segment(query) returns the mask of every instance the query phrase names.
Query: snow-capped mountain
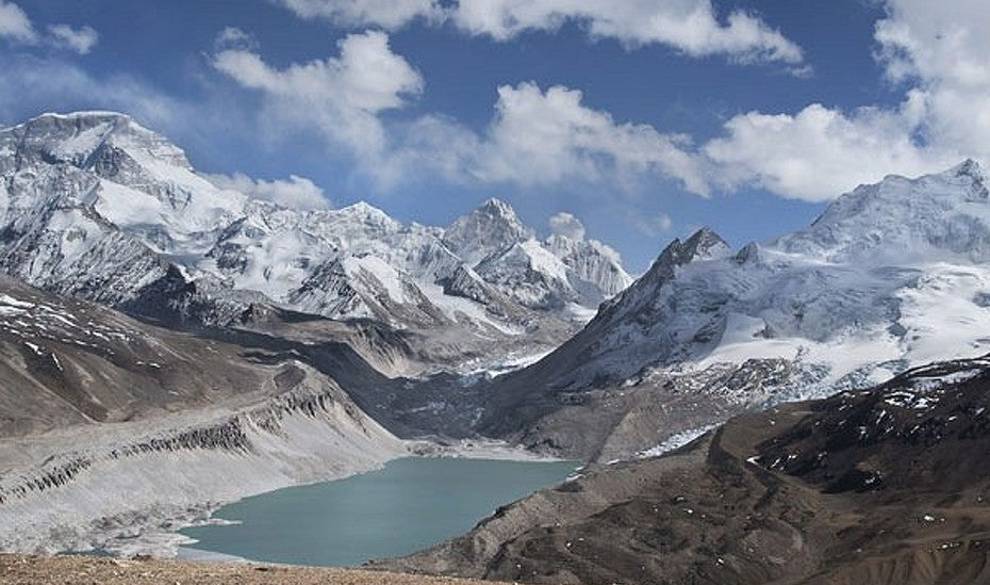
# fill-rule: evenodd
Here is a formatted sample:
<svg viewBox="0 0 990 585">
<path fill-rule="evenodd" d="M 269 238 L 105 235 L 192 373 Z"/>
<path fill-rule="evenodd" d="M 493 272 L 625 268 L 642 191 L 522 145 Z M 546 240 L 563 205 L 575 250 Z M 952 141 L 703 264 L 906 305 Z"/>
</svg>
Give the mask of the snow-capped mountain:
<svg viewBox="0 0 990 585">
<path fill-rule="evenodd" d="M 443 241 L 447 247 L 457 254 L 470 266 L 475 266 L 484 259 L 507 248 L 535 237 L 535 232 L 521 222 L 512 207 L 500 200 L 493 198 L 485 202 L 482 206 L 468 214 L 455 220 L 444 232 Z"/>
<path fill-rule="evenodd" d="M 741 368 L 727 387 L 705 390 L 720 401 L 743 407 L 881 382 L 909 367 L 931 361 L 969 357 L 990 351 L 990 271 L 984 263 L 990 254 L 990 200 L 985 172 L 971 160 L 943 172 L 914 179 L 892 176 L 839 197 L 810 227 L 765 244 L 748 244 L 735 253 L 712 231 L 703 229 L 685 241 L 674 240 L 640 279 L 604 305 L 585 329 L 539 363 L 502 380 L 490 423 L 499 432 L 513 432 L 562 407 L 592 389 L 622 388 L 632 393 L 639 387 L 697 392 L 717 370 Z M 768 387 L 758 370 L 788 372 Z M 510 424 L 514 414 L 528 413 Z"/>
<path fill-rule="evenodd" d="M 494 199 L 445 228 L 401 223 L 365 202 L 334 210 L 294 210 L 218 187 L 194 170 L 182 150 L 125 115 L 107 112 L 86 112 L 66 115 L 46 114 L 0 132 L 0 268 L 36 286 L 97 301 L 160 318 L 174 314 L 188 320 L 220 325 L 235 319 L 254 302 L 340 319 L 364 318 L 377 320 L 399 329 L 427 330 L 450 327 L 489 340 L 545 329 L 541 346 L 559 344 L 601 301 L 616 294 L 629 280 L 616 254 L 599 242 L 555 239 L 540 243 L 507 203 Z"/>
</svg>

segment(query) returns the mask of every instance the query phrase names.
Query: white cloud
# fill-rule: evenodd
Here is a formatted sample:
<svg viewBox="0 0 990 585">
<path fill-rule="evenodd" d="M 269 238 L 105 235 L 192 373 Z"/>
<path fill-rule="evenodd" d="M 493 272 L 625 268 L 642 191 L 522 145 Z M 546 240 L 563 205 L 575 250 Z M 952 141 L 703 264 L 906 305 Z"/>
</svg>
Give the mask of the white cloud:
<svg viewBox="0 0 990 585">
<path fill-rule="evenodd" d="M 879 57 L 891 79 L 907 83 L 914 88 L 916 99 L 923 109 L 925 138 L 936 147 L 960 149 L 968 155 L 985 160 L 990 159 L 990 62 L 990 4 L 982 0 L 954 0 L 936 3 L 919 0 L 887 0 L 888 17 L 877 23 L 875 36 L 880 46 Z"/>
<path fill-rule="evenodd" d="M 333 146 L 344 146 L 359 162 L 361 169 L 387 188 L 418 174 L 436 173 L 455 181 L 511 182 L 529 186 L 555 184 L 567 181 L 621 181 L 630 185 L 645 175 L 672 177 L 683 182 L 692 192 L 707 193 L 707 186 L 697 158 L 685 153 L 686 137 L 659 133 L 651 126 L 615 122 L 608 113 L 583 106 L 581 92 L 557 85 L 544 91 L 532 83 L 499 87 L 494 118 L 484 134 L 478 134 L 450 119 L 428 115 L 386 127 L 381 118 L 383 112 L 404 107 L 408 97 L 421 93 L 424 85 L 421 75 L 401 56 L 390 51 L 387 33 L 371 31 L 347 36 L 340 44 L 340 56 L 277 69 L 267 64 L 257 52 L 241 49 L 222 50 L 213 57 L 213 66 L 244 87 L 261 92 L 267 103 L 262 117 L 272 124 L 307 130 L 317 129 Z"/>
<path fill-rule="evenodd" d="M 632 226 L 641 233 L 649 237 L 656 237 L 668 233 L 671 229 L 673 225 L 673 220 L 667 213 L 662 212 L 652 215 L 645 215 L 637 213 L 629 213 L 629 220 Z"/>
<path fill-rule="evenodd" d="M 214 174 L 206 176 L 209 180 L 222 189 L 238 191 L 251 197 L 273 202 L 286 207 L 300 209 L 324 209 L 330 207 L 330 202 L 325 196 L 323 190 L 308 179 L 295 175 L 290 175 L 288 180 L 272 180 L 254 179 L 242 173 L 236 173 L 232 175 Z"/>
<path fill-rule="evenodd" d="M 752 112 L 735 116 L 725 124 L 725 135 L 708 142 L 702 151 L 714 162 L 711 180 L 723 188 L 733 189 L 743 184 L 756 184 L 782 196 L 813 201 L 829 200 L 859 184 L 876 181 L 890 173 L 914 175 L 941 170 L 967 157 L 987 162 L 990 158 L 990 65 L 990 5 L 983 0 L 957 0 L 935 3 L 925 0 L 887 0 L 887 17 L 876 23 L 877 56 L 891 81 L 904 85 L 904 99 L 898 107 L 864 107 L 848 113 L 815 103 L 792 115 Z"/>
<path fill-rule="evenodd" d="M 423 18 L 429 21 L 442 21 L 444 12 L 438 0 L 275 0 L 302 18 L 308 19 L 321 18 L 342 26 L 356 27 L 377 26 L 390 30 L 397 29 L 418 18 Z"/>
<path fill-rule="evenodd" d="M 575 240 L 583 240 L 586 232 L 584 225 L 577 217 L 570 213 L 566 212 L 558 212 L 549 218 L 549 226 L 553 234 L 560 235 Z"/>
<path fill-rule="evenodd" d="M 39 39 L 37 34 L 30 20 L 26 14 L 17 4 L 0 0 L 0 38 L 5 38 L 17 42 L 32 44 L 37 43 Z"/>
<path fill-rule="evenodd" d="M 690 190 L 706 195 L 708 187 L 696 158 L 685 152 L 687 141 L 685 136 L 661 133 L 651 126 L 643 124 L 618 123 L 606 112 L 589 108 L 582 104 L 582 92 L 561 86 L 552 86 L 544 92 L 535 83 L 522 83 L 515 87 L 500 86 L 495 117 L 481 146 L 473 174 L 486 181 L 510 181 L 526 185 L 544 185 L 576 180 L 593 182 L 603 180 L 634 181 L 644 175 L 657 173 L 680 180 Z"/>
<path fill-rule="evenodd" d="M 449 22 L 462 31 L 472 35 L 484 35 L 503 42 L 529 31 L 555 31 L 568 21 L 578 24 L 594 39 L 614 38 L 629 48 L 655 44 L 667 46 L 693 57 L 724 55 L 737 62 L 776 61 L 796 65 L 803 61 L 802 48 L 754 15 L 737 9 L 720 18 L 710 0 L 624 0 L 613 2 L 594 0 L 460 0 L 445 4 L 437 0 L 276 0 L 302 18 L 321 18 L 342 26 L 360 27 L 372 25 L 394 30 L 417 19 L 436 24 Z"/>
<path fill-rule="evenodd" d="M 916 175 L 943 169 L 955 162 L 956 157 L 938 153 L 915 142 L 912 132 L 919 122 L 914 111 L 915 104 L 909 101 L 899 110 L 864 108 L 848 114 L 814 103 L 794 115 L 783 114 L 773 115 L 752 112 L 734 117 L 725 126 L 726 136 L 705 144 L 704 153 L 716 163 L 714 181 L 729 189 L 748 183 L 755 184 L 781 196 L 812 201 L 827 201 L 859 184 L 877 180 L 888 174 Z"/>
<path fill-rule="evenodd" d="M 256 39 L 251 35 L 240 28 L 228 26 L 219 32 L 214 41 L 214 50 L 219 51 L 235 49 L 236 50 L 256 50 L 258 46 Z"/>
<path fill-rule="evenodd" d="M 626 0 L 619 2 L 576 0 L 460 0 L 452 17 L 458 26 L 474 34 L 483 34 L 499 40 L 509 39 L 523 32 L 533 30 L 554 31 L 569 20 L 582 25 L 593 38 L 613 38 L 629 46 L 656 44 L 668 46 L 691 56 L 725 55 L 744 62 L 761 61 L 779 61 L 793 64 L 801 62 L 803 58 L 801 48 L 752 14 L 736 10 L 720 21 L 710 0 Z"/>
<path fill-rule="evenodd" d="M 269 65 L 255 52 L 242 49 L 227 49 L 216 54 L 213 59 L 213 66 L 244 87 L 261 92 L 266 100 L 266 115 L 281 123 L 304 129 L 316 129 L 333 142 L 347 146 L 363 157 L 377 157 L 386 147 L 386 135 L 378 116 L 381 112 L 402 107 L 406 102 L 406 97 L 419 94 L 424 86 L 421 76 L 404 58 L 392 52 L 385 33 L 370 31 L 363 34 L 351 34 L 339 42 L 339 56 L 278 69 Z"/>
<path fill-rule="evenodd" d="M 77 28 L 64 24 L 54 24 L 47 27 L 47 35 L 39 34 L 28 16 L 18 4 L 4 0 L 0 0 L 0 39 L 6 39 L 13 42 L 28 45 L 41 45 L 70 50 L 82 55 L 88 54 L 98 42 L 99 36 L 96 30 L 87 25 Z"/>
<path fill-rule="evenodd" d="M 509 182 L 532 188 L 571 182 L 585 182 L 629 187 L 662 176 L 680 181 L 687 190 L 701 195 L 755 185 L 785 197 L 814 201 L 829 200 L 863 182 L 873 182 L 890 173 L 915 175 L 945 168 L 967 156 L 986 162 L 990 157 L 990 67 L 990 6 L 980 0 L 954 0 L 949 8 L 920 0 L 888 0 L 888 16 L 876 24 L 878 56 L 892 82 L 902 84 L 905 96 L 898 106 L 866 106 L 848 111 L 813 103 L 795 112 L 777 113 L 754 111 L 730 117 L 720 134 L 697 146 L 687 137 L 643 124 L 615 120 L 608 112 L 586 105 L 580 91 L 561 86 L 542 88 L 532 82 L 500 86 L 492 122 L 480 133 L 442 116 L 428 115 L 383 123 L 380 112 L 404 106 L 406 97 L 422 92 L 423 78 L 401 57 L 391 52 L 385 33 L 354 34 L 341 44 L 341 57 L 275 70 L 250 51 L 226 51 L 217 55 L 216 66 L 246 86 L 264 91 L 271 108 L 321 128 L 329 138 L 352 149 L 367 170 L 386 187 L 429 174 L 456 181 Z M 550 30 L 571 20 L 584 26 L 592 36 L 618 38 L 630 44 L 666 43 L 692 55 L 723 53 L 738 59 L 768 59 L 800 64 L 800 50 L 778 42 L 760 21 L 744 15 L 719 23 L 710 2 L 677 1 L 662 4 L 637 0 L 609 5 L 562 0 L 535 0 L 530 2 L 465 0 L 452 6 L 455 22 L 477 33 L 505 39 L 527 30 Z M 690 27 L 674 27 L 678 38 L 662 36 L 668 12 L 691 23 Z M 645 222 L 647 231 L 666 230 L 662 217 Z M 369 70 L 390 72 L 366 80 Z M 349 56 L 351 43 L 365 47 Z"/>
<path fill-rule="evenodd" d="M 79 54 L 84 55 L 89 53 L 98 42 L 99 36 L 96 30 L 89 26 L 83 26 L 77 29 L 65 24 L 48 26 L 48 30 L 52 43 L 56 46 L 69 49 Z"/>
</svg>

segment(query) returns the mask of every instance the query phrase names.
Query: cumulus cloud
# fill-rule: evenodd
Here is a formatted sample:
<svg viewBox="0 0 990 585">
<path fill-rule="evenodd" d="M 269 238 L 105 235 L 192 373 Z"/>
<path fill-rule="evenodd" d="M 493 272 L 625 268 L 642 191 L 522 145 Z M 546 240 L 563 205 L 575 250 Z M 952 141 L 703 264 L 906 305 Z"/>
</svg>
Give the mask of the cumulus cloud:
<svg viewBox="0 0 990 585">
<path fill-rule="evenodd" d="M 418 18 L 423 18 L 429 21 L 441 21 L 444 13 L 438 0 L 275 0 L 300 17 L 305 19 L 322 18 L 342 26 L 361 27 L 372 25 L 391 30 L 399 28 Z"/>
<path fill-rule="evenodd" d="M 378 116 L 383 111 L 404 107 L 407 96 L 415 96 L 422 91 L 423 81 L 419 73 L 402 57 L 392 52 L 385 32 L 370 31 L 362 34 L 351 34 L 338 43 L 340 56 L 291 65 L 281 70 L 266 63 L 257 52 L 246 49 L 225 49 L 213 56 L 213 66 L 242 86 L 260 92 L 266 100 L 266 114 L 281 123 L 305 129 L 316 128 L 334 143 L 345 145 L 364 157 L 377 157 L 386 147 L 386 135 Z"/>
<path fill-rule="evenodd" d="M 904 98 L 898 107 L 867 106 L 848 112 L 814 103 L 794 114 L 771 114 L 752 112 L 735 116 L 725 124 L 725 134 L 704 145 L 703 154 L 713 162 L 711 182 L 730 190 L 744 184 L 755 184 L 782 196 L 813 201 L 829 200 L 861 183 L 874 182 L 891 173 L 913 175 L 941 170 L 967 157 L 990 161 L 990 62 L 985 58 L 990 50 L 990 5 L 980 0 L 955 0 L 935 4 L 922 0 L 886 0 L 887 16 L 876 24 L 877 58 L 891 81 L 904 86 Z"/>
<path fill-rule="evenodd" d="M 207 175 L 206 178 L 222 189 L 232 190 L 240 192 L 251 197 L 268 201 L 290 208 L 301 209 L 324 209 L 331 206 L 322 189 L 306 178 L 291 174 L 287 180 L 274 180 L 254 179 L 242 173 L 236 173 L 232 175 L 217 174 Z"/>
<path fill-rule="evenodd" d="M 704 146 L 704 153 L 715 162 L 718 173 L 713 179 L 725 188 L 734 188 L 750 182 L 783 197 L 815 201 L 829 200 L 859 184 L 874 181 L 888 174 L 916 175 L 943 169 L 956 161 L 956 156 L 938 152 L 915 141 L 914 132 L 920 122 L 914 102 L 909 101 L 899 110 L 863 108 L 848 114 L 814 103 L 794 115 L 784 114 L 770 115 L 752 112 L 732 118 L 725 126 L 726 136 L 711 141 Z"/>
<path fill-rule="evenodd" d="M 28 16 L 17 4 L 0 0 L 0 38 L 5 38 L 12 41 L 32 44 L 38 42 L 39 37 Z"/>
<path fill-rule="evenodd" d="M 338 25 L 355 27 L 376 25 L 392 31 L 418 19 L 437 24 L 448 21 L 460 31 L 473 35 L 484 35 L 499 41 L 506 41 L 528 31 L 555 31 L 568 21 L 578 24 L 594 39 L 615 39 L 630 48 L 654 44 L 667 46 L 692 57 L 723 55 L 737 62 L 775 61 L 795 65 L 804 61 L 801 48 L 756 16 L 737 9 L 720 18 L 710 0 L 624 0 L 617 2 L 578 0 L 459 0 L 445 4 L 436 0 L 276 0 L 302 18 L 323 18 Z"/>
<path fill-rule="evenodd" d="M 584 225 L 577 217 L 570 213 L 566 212 L 559 212 L 550 217 L 549 222 L 549 226 L 553 234 L 563 236 L 575 240 L 583 240 L 586 232 Z"/>
<path fill-rule="evenodd" d="M 732 11 L 724 20 L 720 20 L 710 0 L 626 0 L 622 2 L 589 2 L 585 0 L 460 0 L 453 12 L 453 20 L 461 28 L 475 34 L 487 35 L 498 40 L 507 40 L 527 31 L 554 31 L 569 20 L 579 24 L 594 38 L 613 38 L 631 47 L 653 44 L 665 45 L 691 56 L 725 55 L 742 62 L 765 61 L 779 61 L 792 64 L 802 62 L 803 56 L 800 47 L 758 18 L 743 11 Z"/>
<path fill-rule="evenodd" d="M 49 25 L 48 30 L 52 44 L 56 46 L 74 51 L 81 55 L 88 54 L 99 41 L 99 36 L 96 30 L 89 26 L 83 26 L 77 29 L 65 24 Z"/>
<path fill-rule="evenodd" d="M 981 0 L 954 0 L 937 4 L 920 0 L 887 0 L 888 16 L 876 24 L 875 37 L 879 45 L 878 57 L 885 66 L 888 77 L 894 81 L 906 83 L 911 88 L 924 117 L 925 136 L 931 144 L 941 148 L 955 147 L 972 156 L 986 160 L 990 157 L 990 78 L 990 5 Z"/>
<path fill-rule="evenodd" d="M 390 50 L 386 33 L 369 32 L 342 40 L 340 56 L 280 70 L 269 66 L 254 51 L 234 50 L 217 53 L 215 66 L 245 86 L 262 91 L 271 109 L 310 125 L 315 122 L 333 142 L 348 146 L 371 174 L 388 186 L 428 174 L 456 181 L 507 182 L 529 187 L 546 187 L 574 181 L 634 187 L 659 177 L 679 180 L 686 190 L 701 195 L 753 186 L 790 198 L 821 202 L 890 173 L 913 175 L 943 169 L 967 156 L 987 161 L 990 153 L 990 63 L 984 58 L 990 48 L 990 7 L 977 0 L 953 0 L 951 10 L 920 0 L 887 0 L 887 16 L 876 24 L 877 57 L 891 82 L 903 86 L 904 96 L 899 106 L 867 106 L 845 110 L 814 103 L 794 112 L 747 112 L 732 116 L 715 136 L 701 142 L 645 124 L 616 120 L 610 113 L 586 104 L 581 91 L 563 86 L 542 87 L 531 82 L 499 86 L 492 121 L 480 132 L 440 115 L 423 115 L 383 122 L 381 112 L 402 107 L 423 90 L 423 79 L 405 59 Z M 692 55 L 723 53 L 742 59 L 767 59 L 800 64 L 800 50 L 781 43 L 750 15 L 718 20 L 710 2 L 628 2 L 601 9 L 596 2 L 490 0 L 486 3 L 463 1 L 446 5 L 451 20 L 475 33 L 508 39 L 527 30 L 550 30 L 571 20 L 585 27 L 593 37 L 617 37 L 630 44 L 666 43 Z M 675 27 L 680 40 L 667 39 L 657 23 L 680 22 L 671 13 L 695 27 Z M 644 232 L 669 230 L 669 219 L 664 216 L 640 223 Z M 735 34 L 749 42 L 727 41 Z"/>
<path fill-rule="evenodd" d="M 15 3 L 4 0 L 0 0 L 0 39 L 6 39 L 13 42 L 28 45 L 40 45 L 70 50 L 82 55 L 88 54 L 98 42 L 99 36 L 96 30 L 86 25 L 76 28 L 66 24 L 55 24 L 47 27 L 47 35 L 39 34 L 29 17 L 21 7 Z"/>
<path fill-rule="evenodd" d="M 522 83 L 516 86 L 499 87 L 495 117 L 481 146 L 475 170 L 477 176 L 488 181 L 511 181 L 525 185 L 552 184 L 570 180 L 599 181 L 604 179 L 633 180 L 645 173 L 657 173 L 680 180 L 688 190 L 707 195 L 708 187 L 697 159 L 685 151 L 689 139 L 682 135 L 661 133 L 648 124 L 617 123 L 608 113 L 584 106 L 582 92 L 561 86 L 553 86 L 544 91 L 534 83 Z"/>
<path fill-rule="evenodd" d="M 427 114 L 409 121 L 384 124 L 381 113 L 401 108 L 423 91 L 424 79 L 403 57 L 391 51 L 387 33 L 372 31 L 348 36 L 339 43 L 340 56 L 279 68 L 267 64 L 257 52 L 249 49 L 223 49 L 212 57 L 213 66 L 243 87 L 260 92 L 266 98 L 263 118 L 298 129 L 319 131 L 333 147 L 345 147 L 365 171 L 387 188 L 406 177 L 433 172 L 454 181 L 509 182 L 524 185 L 549 185 L 569 181 L 620 181 L 631 184 L 646 174 L 678 179 L 694 192 L 707 193 L 707 186 L 697 158 L 683 151 L 689 141 L 682 135 L 660 133 L 650 126 L 616 122 L 608 113 L 585 106 L 581 92 L 557 85 L 545 91 L 532 82 L 500 87 L 492 121 L 483 133 L 475 132 L 451 119 Z M 244 35 L 228 30 L 221 34 L 225 41 L 241 41 Z"/>
</svg>

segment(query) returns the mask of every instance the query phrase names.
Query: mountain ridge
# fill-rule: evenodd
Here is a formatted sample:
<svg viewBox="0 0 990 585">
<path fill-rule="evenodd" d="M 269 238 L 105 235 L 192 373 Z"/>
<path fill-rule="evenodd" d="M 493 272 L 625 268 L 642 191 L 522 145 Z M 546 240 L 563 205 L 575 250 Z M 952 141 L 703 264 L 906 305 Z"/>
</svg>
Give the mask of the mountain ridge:
<svg viewBox="0 0 990 585">
<path fill-rule="evenodd" d="M 44 114 L 0 132 L 0 269 L 48 290 L 103 302 L 135 313 L 197 326 L 222 326 L 234 323 L 257 303 L 339 319 L 374 318 L 399 329 L 467 336 L 471 353 L 480 353 L 493 339 L 532 353 L 542 353 L 568 336 L 602 300 L 611 296 L 630 281 L 617 256 L 599 242 L 569 241 L 565 259 L 558 259 L 549 243 L 535 240 L 536 232 L 522 223 L 509 204 L 493 198 L 445 228 L 401 223 L 364 201 L 336 210 L 295 210 L 217 186 L 195 171 L 182 149 L 122 113 L 82 112 L 67 115 Z M 500 292 L 495 306 L 469 296 L 447 295 L 443 285 L 462 266 L 473 269 L 484 259 L 501 281 L 486 283 Z M 546 278 L 537 290 L 519 288 L 530 275 L 544 275 L 546 262 L 497 260 L 516 244 L 563 264 L 564 278 Z M 187 295 L 160 305 L 162 289 Z M 522 339 L 521 331 L 541 333 Z M 449 362 L 426 367 L 452 367 Z"/>
<path fill-rule="evenodd" d="M 763 244 L 750 243 L 733 253 L 719 236 L 707 228 L 667 246 L 643 277 L 604 304 L 584 329 L 534 365 L 496 380 L 489 409 L 479 429 L 553 451 L 610 459 L 645 450 L 677 433 L 714 424 L 724 413 L 876 383 L 919 363 L 977 355 L 990 349 L 985 331 L 990 324 L 985 298 L 990 290 L 990 274 L 981 263 L 990 248 L 990 207 L 982 168 L 971 160 L 942 172 L 911 179 L 892 176 L 877 184 L 862 186 L 834 201 L 811 226 Z M 605 412 L 609 403 L 616 417 L 594 441 L 587 432 L 594 412 Z M 711 416 L 679 397 L 702 391 Z M 681 404 L 673 412 L 662 412 L 660 404 Z M 780 379 L 765 376 L 777 369 L 788 374 Z M 629 427 L 625 438 L 608 434 Z M 719 388 L 732 379 L 737 387 Z"/>
</svg>

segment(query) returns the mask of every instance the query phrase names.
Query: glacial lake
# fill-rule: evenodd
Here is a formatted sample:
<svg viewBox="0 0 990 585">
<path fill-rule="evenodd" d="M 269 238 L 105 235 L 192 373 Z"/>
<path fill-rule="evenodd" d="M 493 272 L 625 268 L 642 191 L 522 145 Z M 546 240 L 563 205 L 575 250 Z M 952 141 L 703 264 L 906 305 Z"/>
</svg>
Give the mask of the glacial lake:
<svg viewBox="0 0 990 585">
<path fill-rule="evenodd" d="M 528 462 L 451 458 L 404 458 L 388 462 L 383 469 L 341 480 L 283 489 L 247 498 L 219 509 L 214 517 L 237 522 L 229 525 L 213 525 L 183 529 L 181 533 L 199 541 L 186 548 L 241 557 L 250 560 L 290 564 L 334 566 L 355 566 L 372 559 L 405 555 L 431 546 L 468 531 L 480 520 L 492 514 L 496 508 L 543 488 L 562 482 L 579 464 L 575 462 Z"/>
</svg>

